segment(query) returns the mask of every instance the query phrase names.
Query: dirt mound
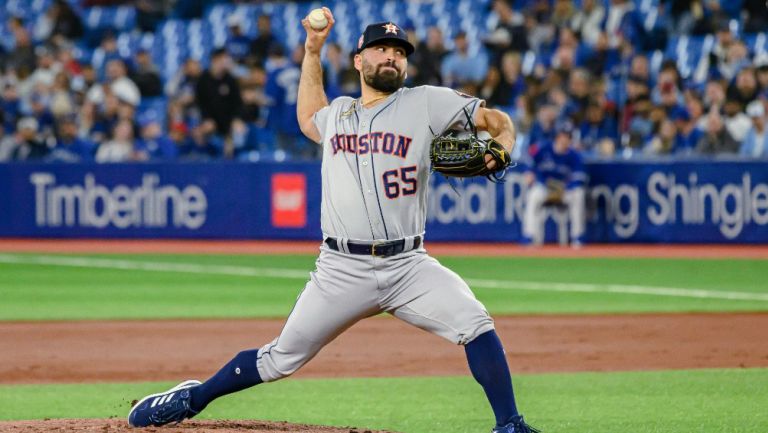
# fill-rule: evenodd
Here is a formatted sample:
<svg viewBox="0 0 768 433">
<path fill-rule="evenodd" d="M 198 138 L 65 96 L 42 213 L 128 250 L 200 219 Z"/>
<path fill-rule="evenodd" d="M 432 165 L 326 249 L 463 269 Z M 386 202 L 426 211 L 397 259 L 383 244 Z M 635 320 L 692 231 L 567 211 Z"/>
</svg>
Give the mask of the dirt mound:
<svg viewBox="0 0 768 433">
<path fill-rule="evenodd" d="M 28 433 L 70 432 L 91 433 L 135 433 L 139 432 L 146 433 L 156 432 L 169 433 L 186 433 L 190 432 L 201 433 L 239 433 L 243 432 L 252 433 L 266 433 L 285 432 L 308 433 L 388 433 L 381 431 L 375 431 L 363 428 L 351 427 L 340 428 L 295 424 L 284 422 L 251 421 L 243 420 L 187 421 L 181 424 L 156 428 L 136 429 L 129 427 L 124 419 L 49 419 L 42 421 L 6 421 L 0 422 L 0 432 Z"/>
<path fill-rule="evenodd" d="M 166 381 L 208 377 L 240 350 L 255 346 L 278 335 L 285 320 L 242 320 L 83 321 L 79 322 L 0 322 L 0 348 L 10 347 L 14 350 L 0 350 L 0 384 Z M 505 346 L 513 373 L 753 367 L 768 367 L 768 313 L 724 313 L 720 314 L 658 314 L 502 316 L 494 319 Z M 470 375 L 463 349 L 392 318 L 382 317 L 362 321 L 334 341 L 298 373 L 295 377 L 375 377 L 445 375 Z M 157 353 L 162 353 L 164 363 L 154 362 Z"/>
</svg>

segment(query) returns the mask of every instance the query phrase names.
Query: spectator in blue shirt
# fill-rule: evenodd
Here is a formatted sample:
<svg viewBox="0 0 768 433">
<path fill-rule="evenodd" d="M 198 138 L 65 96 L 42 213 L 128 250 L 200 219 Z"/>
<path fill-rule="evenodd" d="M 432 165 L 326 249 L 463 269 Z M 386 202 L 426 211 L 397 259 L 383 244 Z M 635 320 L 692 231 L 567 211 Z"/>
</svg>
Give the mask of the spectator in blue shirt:
<svg viewBox="0 0 768 433">
<path fill-rule="evenodd" d="M 539 110 L 530 132 L 530 145 L 532 149 L 541 148 L 549 145 L 554 141 L 555 135 L 555 125 L 557 118 L 557 109 L 552 105 L 544 105 Z"/>
<path fill-rule="evenodd" d="M 231 15 L 228 19 L 229 33 L 226 45 L 227 50 L 234 61 L 240 64 L 244 63 L 250 52 L 251 39 L 243 33 L 241 18 L 236 15 Z"/>
<path fill-rule="evenodd" d="M 599 142 L 606 138 L 618 141 L 618 131 L 614 117 L 606 116 L 606 109 L 598 101 L 592 100 L 587 104 L 585 120 L 579 125 L 580 137 L 580 146 L 582 150 L 593 153 L 598 151 L 597 146 Z"/>
<path fill-rule="evenodd" d="M 747 113 L 751 119 L 752 125 L 748 131 L 744 141 L 741 146 L 739 155 L 750 158 L 768 158 L 768 133 L 766 130 L 766 124 L 765 107 L 762 101 L 756 100 L 749 104 L 747 108 Z"/>
<path fill-rule="evenodd" d="M 586 176 L 581 154 L 572 147 L 572 139 L 573 125 L 569 122 L 563 122 L 558 125 L 555 141 L 552 145 L 541 148 L 534 154 L 532 163 L 526 172 L 526 180 L 529 186 L 526 197 L 526 204 L 523 222 L 524 243 L 541 244 L 544 239 L 545 206 L 563 206 L 568 209 L 571 245 L 577 247 L 582 246 L 585 228 L 585 192 Z"/>
<path fill-rule="evenodd" d="M 298 85 L 301 72 L 300 66 L 303 55 L 303 46 L 299 45 L 294 49 L 291 60 L 283 56 L 272 59 L 274 67 L 268 74 L 264 92 L 269 99 L 267 127 L 275 132 L 276 143 L 278 148 L 283 150 L 294 156 L 310 158 L 316 156 L 321 148 L 304 137 L 299 127 L 296 115 Z"/>
<path fill-rule="evenodd" d="M 67 115 L 60 118 L 57 123 L 57 134 L 54 146 L 47 158 L 48 161 L 63 162 L 93 162 L 96 149 L 96 144 L 78 136 L 78 123 L 76 115 Z"/>
<path fill-rule="evenodd" d="M 675 138 L 673 152 L 678 155 L 689 154 L 693 153 L 696 148 L 699 141 L 703 135 L 703 132 L 697 128 L 695 123 L 692 121 L 691 116 L 686 108 L 677 108 L 673 114 L 673 118 L 677 131 Z"/>
<path fill-rule="evenodd" d="M 220 137 L 214 134 L 215 130 L 215 124 L 211 121 L 206 121 L 199 124 L 192 123 L 189 128 L 189 136 L 179 149 L 179 153 L 182 160 L 193 161 L 203 161 L 218 158 L 222 153 L 223 143 Z M 176 139 L 184 136 L 186 131 L 184 127 L 174 127 Z"/>
<path fill-rule="evenodd" d="M 455 87 L 476 88 L 484 79 L 488 70 L 488 58 L 486 53 L 481 49 L 475 54 L 470 53 L 466 34 L 460 31 L 454 38 L 455 49 L 443 59 L 441 73 L 443 80 L 443 84 L 450 87 Z"/>
<path fill-rule="evenodd" d="M 55 119 L 49 107 L 50 103 L 50 98 L 46 95 L 35 93 L 31 95 L 30 102 L 30 106 L 31 110 L 30 115 L 34 117 L 37 121 L 39 126 L 39 132 L 46 136 L 52 135 L 54 128 Z"/>
<path fill-rule="evenodd" d="M 168 136 L 163 133 L 158 115 L 152 111 L 148 111 L 141 116 L 139 120 L 140 130 L 140 137 L 136 144 L 137 152 L 142 152 L 146 155 L 147 159 L 154 160 L 174 160 L 178 155 L 178 149 L 176 145 Z"/>
</svg>

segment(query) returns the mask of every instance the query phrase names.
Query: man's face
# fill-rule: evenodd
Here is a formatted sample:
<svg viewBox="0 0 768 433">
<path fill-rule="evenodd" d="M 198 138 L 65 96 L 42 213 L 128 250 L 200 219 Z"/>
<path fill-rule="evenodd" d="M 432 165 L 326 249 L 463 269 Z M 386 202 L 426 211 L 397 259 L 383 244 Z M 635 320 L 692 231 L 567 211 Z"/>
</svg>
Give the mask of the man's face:
<svg viewBox="0 0 768 433">
<path fill-rule="evenodd" d="M 63 122 L 60 129 L 61 135 L 65 138 L 70 139 L 74 138 L 77 134 L 77 124 L 73 122 Z"/>
<path fill-rule="evenodd" d="M 571 137 L 569 133 L 565 132 L 559 132 L 556 136 L 554 143 L 554 149 L 556 153 L 561 154 L 565 153 L 568 149 L 571 141 Z"/>
<path fill-rule="evenodd" d="M 121 61 L 115 60 L 111 60 L 107 65 L 107 69 L 106 74 L 110 80 L 115 80 L 124 76 L 125 74 L 125 70 L 123 65 Z"/>
<path fill-rule="evenodd" d="M 365 83 L 372 88 L 382 92 L 391 93 L 402 87 L 406 76 L 407 65 L 407 61 L 405 49 L 397 44 L 387 43 L 373 45 L 368 47 L 359 55 L 360 65 L 356 65 L 357 69 L 361 71 Z"/>
</svg>

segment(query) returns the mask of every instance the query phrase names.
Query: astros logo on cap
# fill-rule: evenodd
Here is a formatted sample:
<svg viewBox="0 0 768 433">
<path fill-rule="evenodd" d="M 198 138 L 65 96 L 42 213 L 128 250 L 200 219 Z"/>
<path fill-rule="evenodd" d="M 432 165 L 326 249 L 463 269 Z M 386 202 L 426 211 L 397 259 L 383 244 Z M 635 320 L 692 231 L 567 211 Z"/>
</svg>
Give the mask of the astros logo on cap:
<svg viewBox="0 0 768 433">
<path fill-rule="evenodd" d="M 389 33 L 396 34 L 397 34 L 399 29 L 398 28 L 396 25 L 390 22 L 390 23 L 384 25 L 383 28 L 385 28 L 385 34 Z"/>
</svg>

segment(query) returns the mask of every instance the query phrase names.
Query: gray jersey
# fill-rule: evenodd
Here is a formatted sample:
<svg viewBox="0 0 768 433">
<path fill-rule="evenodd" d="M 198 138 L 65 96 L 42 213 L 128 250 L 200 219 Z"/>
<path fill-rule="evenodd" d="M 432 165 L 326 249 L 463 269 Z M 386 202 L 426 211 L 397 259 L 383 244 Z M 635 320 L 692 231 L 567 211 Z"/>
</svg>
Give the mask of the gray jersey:
<svg viewBox="0 0 768 433">
<path fill-rule="evenodd" d="M 321 225 L 324 236 L 355 240 L 393 240 L 423 234 L 426 217 L 426 199 L 428 179 L 430 172 L 429 145 L 433 136 L 452 128 L 460 129 L 466 126 L 465 107 L 473 118 L 477 108 L 483 104 L 481 100 L 444 87 L 422 86 L 415 88 L 402 88 L 374 107 L 363 109 L 359 100 L 348 97 L 338 97 L 314 115 L 314 122 L 321 135 L 323 148 Z"/>
</svg>

